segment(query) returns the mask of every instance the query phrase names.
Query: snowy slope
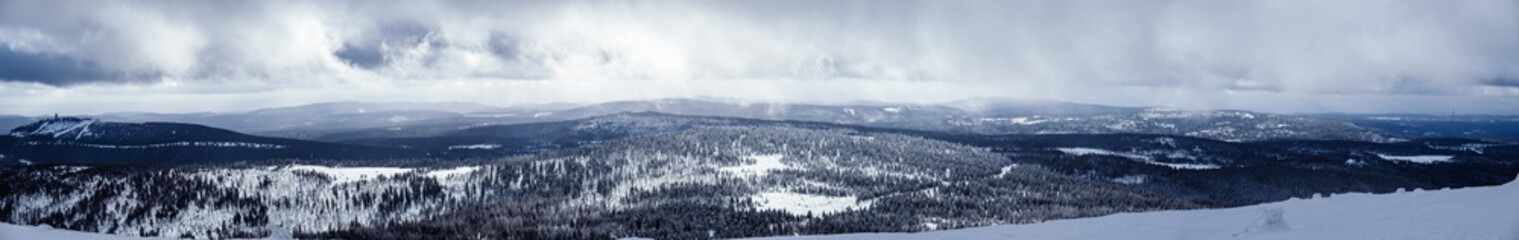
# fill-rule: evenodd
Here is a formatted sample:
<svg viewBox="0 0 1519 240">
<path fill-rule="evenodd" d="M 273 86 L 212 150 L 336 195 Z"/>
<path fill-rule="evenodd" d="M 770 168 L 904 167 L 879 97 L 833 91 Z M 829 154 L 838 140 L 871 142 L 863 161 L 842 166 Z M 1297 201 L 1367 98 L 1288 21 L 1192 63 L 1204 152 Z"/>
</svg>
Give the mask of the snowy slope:
<svg viewBox="0 0 1519 240">
<path fill-rule="evenodd" d="M 29 226 L 4 223 L 0 223 L 0 240 L 31 240 L 58 239 L 81 240 L 141 240 L 164 239 L 170 239 L 172 238 L 149 237 L 141 237 L 109 234 L 77 231 L 65 229 L 57 229 L 45 226 Z M 271 236 L 259 239 L 279 240 L 294 239 L 289 234 L 288 230 L 281 228 L 273 228 L 272 230 L 285 232 L 278 232 Z"/>
<path fill-rule="evenodd" d="M 133 240 L 156 239 L 164 239 L 162 238 L 148 238 L 127 236 L 84 232 L 35 226 L 28 226 L 0 223 L 0 240 L 25 240 L 60 239 L 83 240 Z"/>
<path fill-rule="evenodd" d="M 1433 191 L 1414 191 L 1380 195 L 1362 194 L 1349 194 L 1306 200 L 1295 200 L 1229 209 L 1128 213 L 1094 218 L 1065 220 L 1023 225 L 1004 225 L 954 230 L 912 233 L 876 233 L 783 237 L 772 239 L 813 239 L 830 240 L 877 239 L 1519 239 L 1519 181 L 1500 186 Z"/>
</svg>

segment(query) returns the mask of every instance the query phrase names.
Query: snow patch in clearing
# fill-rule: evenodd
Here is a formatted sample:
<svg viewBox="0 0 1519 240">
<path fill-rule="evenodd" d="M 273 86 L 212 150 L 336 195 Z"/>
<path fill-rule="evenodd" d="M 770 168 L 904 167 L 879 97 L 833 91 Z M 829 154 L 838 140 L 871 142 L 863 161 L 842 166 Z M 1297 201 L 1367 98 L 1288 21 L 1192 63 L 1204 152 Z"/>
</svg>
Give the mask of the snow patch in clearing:
<svg viewBox="0 0 1519 240">
<path fill-rule="evenodd" d="M 328 176 L 333 179 L 331 183 L 335 185 L 352 182 L 367 181 L 383 177 L 392 177 L 413 171 L 413 169 L 388 167 L 332 167 L 313 165 L 292 165 L 286 168 L 287 170 L 296 171 L 314 172 Z"/>
<path fill-rule="evenodd" d="M 1032 119 L 1028 117 L 1017 117 L 1009 119 L 1009 123 L 1019 125 L 1032 125 L 1047 122 L 1047 120 Z"/>
<path fill-rule="evenodd" d="M 883 111 L 893 113 L 898 113 L 902 111 L 902 108 L 898 107 L 887 107 L 883 108 Z"/>
<path fill-rule="evenodd" d="M 452 178 L 456 176 L 461 176 L 469 174 L 481 169 L 481 167 L 475 166 L 471 166 L 467 167 L 461 167 L 449 169 L 439 170 L 432 171 L 425 174 L 427 176 L 435 179 L 439 181 L 443 181 L 447 179 Z"/>
<path fill-rule="evenodd" d="M 997 174 L 996 178 L 1004 178 L 1010 174 L 1013 169 L 1014 168 L 1018 166 L 1017 164 L 1010 164 L 1012 165 L 1005 166 L 1001 168 L 999 173 Z"/>
<path fill-rule="evenodd" d="M 1446 155 L 1426 155 L 1404 156 L 1397 156 L 1391 155 L 1377 154 L 1380 158 L 1388 160 L 1399 161 L 1403 161 L 1424 164 L 1432 164 L 1446 162 L 1450 162 L 1454 156 Z"/>
<path fill-rule="evenodd" d="M 1103 155 L 1123 157 L 1149 164 L 1167 167 L 1180 170 L 1196 170 L 1219 169 L 1221 166 L 1210 164 L 1184 163 L 1171 163 L 1154 161 L 1151 156 L 1129 153 L 1116 152 L 1102 149 L 1086 148 L 1057 148 L 1056 150 L 1066 154 L 1077 155 Z"/>
<path fill-rule="evenodd" d="M 1209 164 L 1177 163 L 1173 163 L 1159 162 L 1150 161 L 1149 164 L 1163 166 L 1181 170 L 1202 170 L 1217 169 L 1221 168 L 1221 166 Z"/>
<path fill-rule="evenodd" d="M 763 155 L 752 155 L 744 157 L 753 161 L 755 163 L 743 165 L 727 167 L 722 167 L 717 170 L 730 173 L 737 175 L 757 177 L 762 177 L 768 175 L 770 171 L 786 169 L 791 167 L 781 161 L 784 155 L 778 154 L 767 154 Z"/>
<path fill-rule="evenodd" d="M 476 144 L 472 145 L 463 145 L 449 146 L 448 149 L 451 150 L 463 149 L 474 150 L 483 150 L 496 149 L 501 147 L 501 145 L 493 144 Z"/>
<path fill-rule="evenodd" d="M 1082 156 L 1080 155 L 1105 155 L 1122 157 L 1140 160 L 1151 160 L 1151 157 L 1143 155 L 1115 152 L 1103 149 L 1087 148 L 1057 148 L 1056 150 L 1066 154 Z"/>
<path fill-rule="evenodd" d="M 1046 119 L 1042 119 L 1037 116 L 1032 117 L 1024 117 L 1002 118 L 979 118 L 975 119 L 976 122 L 983 123 L 999 124 L 1022 125 L 1033 125 L 1048 122 L 1050 121 Z"/>
<path fill-rule="evenodd" d="M 1129 185 L 1145 184 L 1148 180 L 1148 175 L 1127 175 L 1117 178 L 1113 178 L 1112 181 L 1117 183 Z"/>
<path fill-rule="evenodd" d="M 819 195 L 803 194 L 787 192 L 765 192 L 751 196 L 750 200 L 756 203 L 759 209 L 770 210 L 781 210 L 793 215 L 802 216 L 810 213 L 815 215 L 865 209 L 872 204 L 868 201 L 863 202 L 852 196 L 839 197 Z"/>
</svg>

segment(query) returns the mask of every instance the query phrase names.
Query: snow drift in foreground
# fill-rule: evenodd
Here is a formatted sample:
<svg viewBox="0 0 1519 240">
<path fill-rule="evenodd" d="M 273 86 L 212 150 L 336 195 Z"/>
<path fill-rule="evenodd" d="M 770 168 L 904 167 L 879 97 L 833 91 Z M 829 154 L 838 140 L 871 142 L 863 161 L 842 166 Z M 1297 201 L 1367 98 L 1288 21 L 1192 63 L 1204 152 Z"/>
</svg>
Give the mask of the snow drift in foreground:
<svg viewBox="0 0 1519 240">
<path fill-rule="evenodd" d="M 99 233 L 76 231 L 64 229 L 56 229 L 45 226 L 27 226 L 4 223 L 0 223 L 0 240 L 31 240 L 58 239 L 81 240 L 144 240 L 169 239 L 171 238 L 147 237 L 141 237 L 118 235 Z M 270 230 L 278 231 L 273 235 L 260 239 L 273 240 L 284 240 L 293 239 L 285 228 L 274 228 Z"/>
<path fill-rule="evenodd" d="M 914 233 L 866 233 L 831 235 L 780 237 L 773 239 L 823 239 L 827 240 L 880 239 L 1519 239 L 1519 180 L 1501 186 L 1432 191 L 1417 191 L 1378 195 L 1366 194 L 1346 194 L 1323 198 L 1303 200 L 1298 199 L 1239 208 L 1116 214 L 1102 217 L 1053 221 L 1026 225 L 1008 225 Z"/>
<path fill-rule="evenodd" d="M 75 231 L 63 229 L 56 229 L 48 227 L 32 226 L 26 226 L 0 223 L 0 239 L 6 240 L 57 239 L 84 240 L 131 240 L 154 239 L 166 239 L 164 238 L 147 238 L 127 236 L 96 233 Z"/>
</svg>

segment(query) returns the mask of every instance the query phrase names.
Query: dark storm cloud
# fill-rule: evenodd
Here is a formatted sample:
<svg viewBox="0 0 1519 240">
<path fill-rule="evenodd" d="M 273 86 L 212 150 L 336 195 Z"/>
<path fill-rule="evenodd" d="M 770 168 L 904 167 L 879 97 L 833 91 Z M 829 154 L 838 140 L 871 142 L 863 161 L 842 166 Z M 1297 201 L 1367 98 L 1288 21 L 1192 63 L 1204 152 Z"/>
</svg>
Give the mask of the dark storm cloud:
<svg viewBox="0 0 1519 240">
<path fill-rule="evenodd" d="M 381 24 L 376 28 L 375 33 L 346 41 L 343 46 L 334 53 L 336 57 L 355 66 L 370 69 L 386 64 L 384 48 L 390 45 L 415 45 L 420 44 L 424 41 L 434 41 L 428 37 L 436 32 L 435 27 L 427 26 L 422 23 L 414 21 L 403 21 Z M 435 41 L 430 44 L 440 44 Z"/>
<path fill-rule="evenodd" d="M 1497 77 L 1495 78 L 1489 78 L 1485 81 L 1483 83 L 1490 86 L 1507 87 L 1512 87 L 1519 88 L 1519 77 Z"/>
<path fill-rule="evenodd" d="M 0 81 L 32 81 L 52 85 L 64 85 L 102 79 L 107 79 L 111 76 L 94 64 L 78 60 L 67 56 L 52 54 L 18 52 L 8 48 L 0 48 Z"/>
</svg>

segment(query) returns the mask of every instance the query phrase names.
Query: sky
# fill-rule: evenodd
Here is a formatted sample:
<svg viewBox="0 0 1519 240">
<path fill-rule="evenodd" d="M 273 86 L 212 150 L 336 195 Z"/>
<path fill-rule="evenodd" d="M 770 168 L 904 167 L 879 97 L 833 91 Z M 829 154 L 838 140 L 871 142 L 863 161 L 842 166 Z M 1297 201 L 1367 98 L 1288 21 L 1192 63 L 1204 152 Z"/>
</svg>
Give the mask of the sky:
<svg viewBox="0 0 1519 240">
<path fill-rule="evenodd" d="M 1044 99 L 1127 106 L 1156 106 L 1189 109 L 1236 109 L 1291 113 L 1338 112 L 1362 113 L 1519 114 L 1519 1 L 1307 0 L 1259 1 L 1102 1 L 832 1 L 80 1 L 0 0 L 0 114 L 82 114 L 128 111 L 173 112 L 234 111 L 332 101 L 458 101 L 502 105 L 664 98 L 707 97 L 783 102 L 836 103 L 860 101 L 931 103 L 970 98 Z"/>
</svg>

